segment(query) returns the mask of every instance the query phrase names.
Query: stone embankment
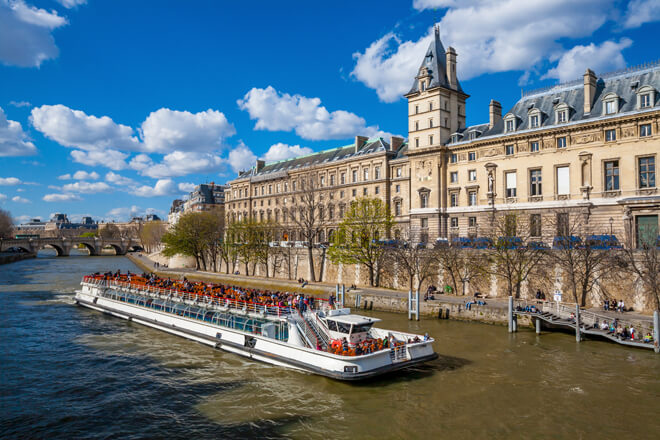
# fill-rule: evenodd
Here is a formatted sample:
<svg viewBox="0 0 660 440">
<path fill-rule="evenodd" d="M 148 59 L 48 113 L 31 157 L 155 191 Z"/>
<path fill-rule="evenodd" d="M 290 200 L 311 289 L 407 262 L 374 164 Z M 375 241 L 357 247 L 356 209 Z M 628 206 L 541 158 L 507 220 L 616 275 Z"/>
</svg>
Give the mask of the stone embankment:
<svg viewBox="0 0 660 440">
<path fill-rule="evenodd" d="M 311 283 L 304 287 L 295 281 L 267 278 L 206 272 L 189 269 L 154 268 L 154 261 L 142 254 L 129 254 L 128 258 L 144 271 L 153 272 L 162 277 L 181 278 L 185 276 L 189 279 L 224 283 L 242 286 L 302 293 L 309 294 L 326 298 L 335 291 L 335 285 L 323 283 Z M 472 299 L 465 296 L 437 295 L 435 300 L 420 301 L 420 315 L 435 318 L 474 321 L 503 325 L 507 325 L 507 303 L 500 299 L 484 299 L 485 305 L 472 305 L 468 310 L 465 303 Z M 360 294 L 360 309 L 400 313 L 408 313 L 407 292 L 386 289 L 366 288 L 359 288 L 346 292 L 345 306 L 355 308 L 356 295 Z M 525 325 L 527 321 L 521 320 L 520 324 Z"/>
<path fill-rule="evenodd" d="M 0 253 L 0 265 L 6 264 L 23 260 L 27 259 L 36 258 L 36 254 L 26 253 Z"/>
</svg>

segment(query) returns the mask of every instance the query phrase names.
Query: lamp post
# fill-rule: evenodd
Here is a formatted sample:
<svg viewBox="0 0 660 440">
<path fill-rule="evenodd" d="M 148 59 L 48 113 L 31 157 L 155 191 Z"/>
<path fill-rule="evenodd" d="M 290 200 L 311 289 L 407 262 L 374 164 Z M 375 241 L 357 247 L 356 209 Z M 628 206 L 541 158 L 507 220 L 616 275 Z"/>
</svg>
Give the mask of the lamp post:
<svg viewBox="0 0 660 440">
<path fill-rule="evenodd" d="M 614 220 L 611 216 L 609 219 L 610 227 L 610 236 L 614 235 L 613 234 L 613 224 Z"/>
</svg>

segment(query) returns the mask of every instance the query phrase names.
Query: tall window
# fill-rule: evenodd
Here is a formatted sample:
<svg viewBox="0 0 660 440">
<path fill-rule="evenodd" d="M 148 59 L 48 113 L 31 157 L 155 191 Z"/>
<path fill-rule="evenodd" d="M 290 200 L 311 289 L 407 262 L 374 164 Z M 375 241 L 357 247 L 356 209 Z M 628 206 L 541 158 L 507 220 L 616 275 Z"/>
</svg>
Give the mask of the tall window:
<svg viewBox="0 0 660 440">
<path fill-rule="evenodd" d="M 420 196 L 420 204 L 421 208 L 427 208 L 428 206 L 428 193 L 421 193 Z"/>
<path fill-rule="evenodd" d="M 368 188 L 363 188 L 363 195 L 366 196 L 368 195 Z"/>
<path fill-rule="evenodd" d="M 477 204 L 477 192 L 475 191 L 469 191 L 468 194 L 468 201 L 469 206 L 476 206 Z"/>
<path fill-rule="evenodd" d="M 616 113 L 617 109 L 616 108 L 616 101 L 612 100 L 613 101 L 607 101 L 605 104 L 605 113 L 609 115 L 609 114 L 613 114 Z"/>
<path fill-rule="evenodd" d="M 416 121 L 415 124 L 415 130 L 418 131 L 419 129 L 419 122 Z"/>
<path fill-rule="evenodd" d="M 651 94 L 649 93 L 644 94 L 640 95 L 640 108 L 646 108 L 651 106 Z"/>
<path fill-rule="evenodd" d="M 415 145 L 418 149 L 419 145 L 419 138 L 415 138 Z"/>
<path fill-rule="evenodd" d="M 619 160 L 614 160 L 605 162 L 605 191 L 612 191 L 619 190 Z"/>
<path fill-rule="evenodd" d="M 379 188 L 381 187 L 377 186 L 374 188 L 375 194 L 379 194 L 380 190 L 379 192 Z"/>
<path fill-rule="evenodd" d="M 557 112 L 557 122 L 559 123 L 563 123 L 567 121 L 567 111 L 565 110 L 561 110 Z"/>
<path fill-rule="evenodd" d="M 429 102 L 429 111 L 432 111 L 433 109 L 433 102 Z"/>
<path fill-rule="evenodd" d="M 368 181 L 369 179 L 369 170 L 370 169 L 367 168 L 363 169 L 363 179 L 364 181 Z"/>
<path fill-rule="evenodd" d="M 644 157 L 638 159 L 639 171 L 639 188 L 652 188 L 656 186 L 655 177 L 655 157 Z"/>
<path fill-rule="evenodd" d="M 506 198 L 512 198 L 517 196 L 517 191 L 516 172 L 505 172 L 506 194 Z"/>
<path fill-rule="evenodd" d="M 475 161 L 476 159 L 476 153 L 473 151 L 468 153 L 468 160 L 471 161 Z"/>
<path fill-rule="evenodd" d="M 616 129 L 609 129 L 605 131 L 605 140 L 609 142 L 616 141 Z"/>
<path fill-rule="evenodd" d="M 569 167 L 567 166 L 556 167 L 557 195 L 570 195 L 570 184 Z"/>
<path fill-rule="evenodd" d="M 476 174 L 476 170 L 469 170 L 468 173 L 468 180 L 471 181 L 476 181 L 477 176 Z"/>
<path fill-rule="evenodd" d="M 535 170 L 530 170 L 530 196 L 538 196 L 542 195 L 542 180 L 541 169 Z"/>
<path fill-rule="evenodd" d="M 402 175 L 402 168 L 400 167 L 399 166 L 396 170 L 396 177 L 401 177 Z"/>
<path fill-rule="evenodd" d="M 457 207 L 458 205 L 458 193 L 456 192 L 452 192 L 450 195 L 450 206 L 453 207 Z"/>
<path fill-rule="evenodd" d="M 557 140 L 557 148 L 559 149 L 566 148 L 567 142 L 566 137 L 558 137 Z"/>
<path fill-rule="evenodd" d="M 429 145 L 433 145 L 433 135 L 430 135 L 429 138 Z"/>
<path fill-rule="evenodd" d="M 352 173 L 352 179 L 353 183 L 357 182 L 358 180 L 358 172 L 357 170 L 353 170 Z"/>
<path fill-rule="evenodd" d="M 457 183 L 458 181 L 458 172 L 454 172 L 456 171 L 450 173 L 450 183 Z"/>
<path fill-rule="evenodd" d="M 565 237 L 569 236 L 569 213 L 557 213 L 557 228 L 556 235 L 561 237 Z"/>
<path fill-rule="evenodd" d="M 325 186 L 325 176 L 320 176 L 319 182 L 321 187 Z"/>
<path fill-rule="evenodd" d="M 415 105 L 415 114 L 418 114 L 419 112 L 419 106 L 417 105 Z"/>
<path fill-rule="evenodd" d="M 429 119 L 429 128 L 433 128 L 434 124 L 433 126 L 433 119 L 431 119 L 433 118 Z"/>
<path fill-rule="evenodd" d="M 340 184 L 345 184 L 345 173 L 341 173 L 340 178 Z"/>
<path fill-rule="evenodd" d="M 651 124 L 642 124 L 644 125 L 640 125 L 640 137 L 647 137 L 652 135 L 652 128 Z"/>
<path fill-rule="evenodd" d="M 531 214 L 530 217 L 530 230 L 531 236 L 535 237 L 539 237 L 543 234 L 542 233 L 541 214 Z"/>
<path fill-rule="evenodd" d="M 451 217 L 450 220 L 450 227 L 455 228 L 459 227 L 458 226 L 458 217 Z"/>
<path fill-rule="evenodd" d="M 506 121 L 506 130 L 507 132 L 511 132 L 515 130 L 515 121 L 511 119 L 510 119 Z"/>
<path fill-rule="evenodd" d="M 334 175 L 330 175 L 330 185 L 333 186 L 335 185 L 335 175 L 333 174 Z"/>
<path fill-rule="evenodd" d="M 380 167 L 375 167 L 374 178 L 376 179 L 380 179 Z"/>
<path fill-rule="evenodd" d="M 473 228 L 477 226 L 477 217 L 469 217 L 468 220 L 468 226 Z"/>
<path fill-rule="evenodd" d="M 401 214 L 401 201 L 397 200 L 394 204 L 395 210 L 395 214 L 396 216 L 400 216 Z"/>
<path fill-rule="evenodd" d="M 505 148 L 505 154 L 508 155 L 513 155 L 514 153 L 514 145 L 506 145 Z"/>
<path fill-rule="evenodd" d="M 450 157 L 450 162 L 453 163 L 457 163 L 457 155 L 456 153 L 452 153 Z"/>
<path fill-rule="evenodd" d="M 395 192 L 398 193 L 400 192 L 400 185 L 398 184 L 396 185 L 395 186 Z"/>
<path fill-rule="evenodd" d="M 538 152 L 539 150 L 539 142 L 537 141 L 533 141 L 535 142 L 531 142 L 530 147 L 530 151 L 533 152 Z"/>
<path fill-rule="evenodd" d="M 539 126 L 539 115 L 533 115 L 531 116 L 530 117 L 530 126 L 531 128 L 535 128 Z"/>
<path fill-rule="evenodd" d="M 421 218 L 421 227 L 424 228 L 428 228 L 428 218 Z"/>
</svg>

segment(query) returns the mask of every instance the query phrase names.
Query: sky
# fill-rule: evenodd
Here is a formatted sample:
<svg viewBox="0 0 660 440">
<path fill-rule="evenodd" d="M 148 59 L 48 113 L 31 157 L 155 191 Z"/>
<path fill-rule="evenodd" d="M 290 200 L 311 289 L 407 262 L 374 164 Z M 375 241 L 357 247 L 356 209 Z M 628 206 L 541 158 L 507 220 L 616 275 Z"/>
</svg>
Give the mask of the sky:
<svg viewBox="0 0 660 440">
<path fill-rule="evenodd" d="M 0 0 L 0 209 L 8 210 L 18 224 L 36 216 L 46 220 L 55 212 L 67 213 L 74 222 L 87 214 L 100 221 L 122 221 L 151 212 L 165 218 L 173 199 L 185 196 L 197 183 L 225 183 L 261 158 L 268 162 L 350 144 L 356 136 L 407 136 L 407 105 L 402 95 L 408 91 L 430 41 L 434 24 L 438 22 L 444 47 L 453 46 L 458 54 L 457 75 L 468 98 L 467 125 L 487 122 L 489 100 L 501 101 L 504 113 L 519 99 L 522 91 L 579 79 L 588 66 L 598 74 L 659 60 L 660 0 L 472 0 L 250 1 Z"/>
</svg>

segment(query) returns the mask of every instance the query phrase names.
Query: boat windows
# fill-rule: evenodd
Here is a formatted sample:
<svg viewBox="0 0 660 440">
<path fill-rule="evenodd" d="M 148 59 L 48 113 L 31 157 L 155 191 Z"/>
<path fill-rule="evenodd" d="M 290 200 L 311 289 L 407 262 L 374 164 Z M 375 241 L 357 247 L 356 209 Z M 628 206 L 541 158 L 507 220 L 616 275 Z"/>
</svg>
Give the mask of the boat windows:
<svg viewBox="0 0 660 440">
<path fill-rule="evenodd" d="M 368 332 L 371 328 L 373 324 L 374 323 L 367 323 L 365 324 L 355 325 L 354 324 L 353 329 L 352 334 L 359 333 Z"/>
<path fill-rule="evenodd" d="M 337 326 L 335 321 L 329 320 L 327 322 L 329 330 L 333 331 L 337 331 Z"/>
<path fill-rule="evenodd" d="M 337 331 L 342 333 L 349 334 L 350 332 L 351 325 L 346 323 L 338 322 L 337 323 Z"/>
</svg>

